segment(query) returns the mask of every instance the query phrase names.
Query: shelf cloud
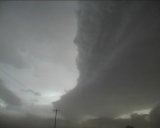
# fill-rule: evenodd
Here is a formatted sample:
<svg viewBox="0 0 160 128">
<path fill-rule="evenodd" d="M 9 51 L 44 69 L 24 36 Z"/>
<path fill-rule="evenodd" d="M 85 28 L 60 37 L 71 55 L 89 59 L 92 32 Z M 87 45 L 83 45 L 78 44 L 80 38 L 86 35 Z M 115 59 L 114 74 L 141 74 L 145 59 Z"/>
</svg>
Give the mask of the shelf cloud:
<svg viewBox="0 0 160 128">
<path fill-rule="evenodd" d="M 80 73 L 77 86 L 65 95 L 59 101 L 55 103 L 55 106 L 63 110 L 63 115 L 70 118 L 75 117 L 93 116 L 98 117 L 102 116 L 115 117 L 133 111 L 152 107 L 160 101 L 160 78 L 159 80 L 160 73 L 160 42 L 160 11 L 158 2 L 144 1 L 125 1 L 121 2 L 113 1 L 91 1 L 85 2 L 83 1 L 79 3 L 79 9 L 77 13 L 78 21 L 78 28 L 77 35 L 75 39 L 75 43 L 78 48 L 77 66 Z"/>
</svg>

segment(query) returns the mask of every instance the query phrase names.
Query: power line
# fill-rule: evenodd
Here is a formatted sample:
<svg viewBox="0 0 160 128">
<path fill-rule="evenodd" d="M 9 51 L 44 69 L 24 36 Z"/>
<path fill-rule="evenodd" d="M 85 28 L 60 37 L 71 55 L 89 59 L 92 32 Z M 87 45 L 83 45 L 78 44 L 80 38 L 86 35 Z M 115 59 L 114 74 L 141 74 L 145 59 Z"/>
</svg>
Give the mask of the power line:
<svg viewBox="0 0 160 128">
<path fill-rule="evenodd" d="M 22 82 L 18 80 L 10 74 L 4 70 L 0 69 L 1 73 L 2 72 L 8 77 L 12 78 L 12 80 L 13 80 L 19 85 L 22 87 L 22 85 L 24 89 L 25 86 Z"/>
</svg>

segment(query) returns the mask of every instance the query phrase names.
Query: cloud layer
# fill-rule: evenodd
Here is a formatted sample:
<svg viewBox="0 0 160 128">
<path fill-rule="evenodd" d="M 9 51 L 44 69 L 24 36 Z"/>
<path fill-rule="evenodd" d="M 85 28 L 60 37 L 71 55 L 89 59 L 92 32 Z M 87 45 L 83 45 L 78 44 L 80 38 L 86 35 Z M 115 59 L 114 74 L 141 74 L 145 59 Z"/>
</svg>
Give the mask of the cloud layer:
<svg viewBox="0 0 160 128">
<path fill-rule="evenodd" d="M 20 106 L 21 105 L 21 101 L 19 97 L 18 97 L 11 91 L 5 86 L 2 80 L 0 80 L 0 99 L 2 99 L 9 107 L 14 106 Z"/>
<path fill-rule="evenodd" d="M 149 108 L 160 101 L 160 82 L 159 78 L 160 74 L 160 63 L 159 58 L 160 52 L 160 14 L 159 5 L 160 3 L 147 1 L 140 2 L 130 1 L 125 1 L 121 2 L 113 1 L 99 2 L 95 1 L 83 2 L 85 1 L 79 3 L 78 20 L 78 30 L 75 42 L 78 47 L 79 54 L 77 59 L 77 63 L 80 74 L 77 86 L 67 94 L 62 97 L 61 100 L 56 103 L 56 106 L 62 109 L 64 115 L 69 117 L 92 116 L 106 116 L 113 117 L 136 110 Z"/>
</svg>

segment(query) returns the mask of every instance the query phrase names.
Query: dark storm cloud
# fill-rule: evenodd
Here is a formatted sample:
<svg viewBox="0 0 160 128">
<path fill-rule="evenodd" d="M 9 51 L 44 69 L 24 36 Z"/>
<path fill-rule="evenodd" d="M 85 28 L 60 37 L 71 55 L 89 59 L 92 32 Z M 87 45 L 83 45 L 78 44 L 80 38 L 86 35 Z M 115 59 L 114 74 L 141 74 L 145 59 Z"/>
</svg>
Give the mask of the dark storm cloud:
<svg viewBox="0 0 160 128">
<path fill-rule="evenodd" d="M 88 128 L 92 128 L 92 127 L 96 128 L 100 127 L 113 128 L 126 128 L 128 126 L 133 126 L 135 128 L 156 128 L 152 126 L 154 125 L 152 125 L 150 120 L 148 120 L 149 116 L 150 115 L 143 115 L 133 114 L 131 118 L 127 119 L 116 119 L 104 117 L 100 118 L 92 119 L 85 121 L 82 125 L 82 126 L 86 126 Z"/>
<path fill-rule="evenodd" d="M 77 87 L 62 97 L 55 105 L 63 110 L 63 115 L 71 117 L 88 115 L 91 116 L 116 116 L 136 110 L 141 109 L 148 108 L 160 101 L 160 78 L 160 42 L 160 3 L 148 1 L 125 1 L 121 2 L 113 1 L 100 2 L 94 1 L 80 2 L 78 14 L 78 30 L 75 42 L 78 47 L 79 54 L 77 60 L 78 67 L 80 74 Z"/>
<path fill-rule="evenodd" d="M 112 128 L 126 128 L 126 126 L 131 126 L 135 128 L 159 128 L 160 126 L 160 106 L 155 106 L 157 107 L 153 108 L 149 114 L 132 114 L 130 118 L 119 118 L 115 119 L 106 117 L 97 118 L 93 119 L 90 119 L 86 121 L 81 124 L 83 128 L 85 125 L 85 127 L 90 128 L 94 127 L 95 128 L 103 127 Z"/>
<path fill-rule="evenodd" d="M 5 102 L 9 107 L 14 106 L 20 106 L 21 105 L 21 101 L 19 97 L 18 97 L 11 91 L 5 86 L 2 80 L 0 80 L 0 100 L 1 98 L 4 102 L 5 100 Z"/>
<path fill-rule="evenodd" d="M 160 105 L 158 105 L 153 109 L 152 110 L 150 113 L 150 119 L 153 125 L 158 128 L 160 127 Z"/>
</svg>

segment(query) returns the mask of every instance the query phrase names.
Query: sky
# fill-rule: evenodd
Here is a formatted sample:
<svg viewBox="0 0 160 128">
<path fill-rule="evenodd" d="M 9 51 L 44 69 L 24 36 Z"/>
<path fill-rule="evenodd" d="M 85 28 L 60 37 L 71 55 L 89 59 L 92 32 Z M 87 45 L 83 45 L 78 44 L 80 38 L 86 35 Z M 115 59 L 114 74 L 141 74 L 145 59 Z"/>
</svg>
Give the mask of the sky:
<svg viewBox="0 0 160 128">
<path fill-rule="evenodd" d="M 0 88 L 2 88 L 0 91 L 0 95 L 1 101 L 5 101 L 6 104 L 14 105 L 18 106 L 21 104 L 22 106 L 33 105 L 52 105 L 52 102 L 57 101 L 64 94 L 75 87 L 78 75 L 78 71 L 76 67 L 76 63 L 77 49 L 73 42 L 77 30 L 76 21 L 77 23 L 76 16 L 77 3 L 73 1 L 67 1 L 69 2 L 61 1 L 38 1 L 40 2 L 32 1 L 13 1 L 15 2 L 10 1 L 4 2 L 0 2 L 0 68 L 0 79 L 1 83 Z M 1 102 L 1 105 L 4 106 L 4 102 Z"/>
<path fill-rule="evenodd" d="M 106 117 L 113 120 L 118 117 L 127 116 L 133 112 L 147 114 L 160 102 L 160 95 L 160 66 L 159 54 L 160 48 L 159 39 L 160 31 L 160 3 L 148 1 L 124 1 L 118 2 L 114 1 L 82 1 L 78 3 L 73 1 L 53 1 L 41 2 L 31 1 L 1 2 L 0 7 L 0 40 L 0 101 L 0 105 L 4 107 L 4 101 L 9 105 L 5 107 L 8 110 L 29 111 L 41 115 L 47 114 L 52 114 L 52 104 L 59 109 L 62 116 L 68 119 L 79 120 L 87 118 L 97 118 Z"/>
</svg>

